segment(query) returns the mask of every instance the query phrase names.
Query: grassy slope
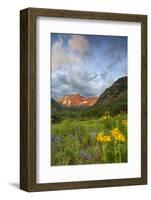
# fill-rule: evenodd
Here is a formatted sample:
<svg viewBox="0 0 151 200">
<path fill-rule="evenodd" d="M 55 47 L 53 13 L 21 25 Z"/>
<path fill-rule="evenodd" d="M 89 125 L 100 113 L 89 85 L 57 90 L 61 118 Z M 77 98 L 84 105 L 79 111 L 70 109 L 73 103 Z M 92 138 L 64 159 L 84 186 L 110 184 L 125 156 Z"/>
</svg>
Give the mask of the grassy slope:
<svg viewBox="0 0 151 200">
<path fill-rule="evenodd" d="M 105 111 L 108 111 L 112 114 L 110 115 L 115 115 L 121 112 L 127 112 L 127 97 L 125 96 L 123 97 L 122 97 L 118 99 L 111 102 L 103 103 L 104 104 L 98 103 L 96 104 L 91 107 L 88 108 L 84 110 L 81 114 L 81 116 L 87 117 L 85 116 L 89 117 L 93 116 L 94 117 L 98 117 L 104 114 Z"/>
<path fill-rule="evenodd" d="M 52 126 L 51 137 L 52 143 L 51 148 L 51 165 L 70 165 L 83 164 L 106 163 L 116 163 L 127 162 L 127 125 L 126 126 L 122 124 L 122 120 L 127 120 L 127 111 L 127 94 L 125 80 L 124 82 L 120 79 L 102 94 L 100 98 L 96 104 L 92 106 L 87 108 L 81 107 L 76 108 L 74 107 L 64 107 L 58 110 L 55 102 L 56 109 L 52 109 Z M 111 136 L 111 132 L 116 128 L 118 129 L 126 139 L 126 142 L 118 142 L 113 138 L 111 142 L 105 143 L 101 143 L 96 140 L 96 136 L 101 132 L 103 135 L 107 135 Z M 105 111 L 109 111 L 111 115 L 109 119 L 105 119 L 103 115 Z M 121 80 L 124 85 L 121 84 Z"/>
<path fill-rule="evenodd" d="M 116 81 L 108 88 L 101 94 L 97 101 L 93 106 L 85 108 L 86 107 L 67 107 L 61 106 L 62 109 L 61 110 L 58 103 L 54 101 L 54 103 L 52 100 L 52 118 L 54 123 L 57 122 L 61 121 L 65 119 L 74 119 L 79 120 L 77 119 L 83 120 L 95 118 L 97 118 L 103 115 L 105 111 L 109 111 L 113 117 L 113 115 L 116 115 L 124 111 L 125 112 L 127 112 L 127 77 L 124 77 L 120 78 Z M 55 109 L 53 108 L 54 106 L 55 108 Z"/>
<path fill-rule="evenodd" d="M 96 103 L 96 104 L 92 106 L 87 108 L 81 107 L 76 108 L 72 107 L 65 108 L 59 111 L 55 112 L 52 113 L 52 118 L 54 123 L 60 122 L 63 120 L 68 119 L 85 120 L 92 119 L 96 119 L 103 115 L 105 111 L 109 111 L 112 116 L 116 115 L 121 112 L 127 112 L 127 97 L 125 96 L 111 102 L 103 103 L 104 104 L 98 103 Z"/>
<path fill-rule="evenodd" d="M 99 132 L 103 132 L 104 135 L 110 135 L 112 129 L 118 127 L 122 134 L 127 138 L 127 126 L 122 124 L 122 120 L 128 119 L 126 114 L 121 114 L 113 117 L 111 117 L 107 120 L 104 120 L 103 117 L 93 120 L 80 121 L 74 120 L 66 120 L 60 123 L 52 125 L 52 154 L 52 165 L 66 165 L 85 164 L 104 163 L 127 162 L 127 142 L 121 143 L 116 143 L 112 142 L 112 143 L 101 144 L 96 141 L 96 137 Z M 101 152 L 103 148 L 104 153 Z"/>
</svg>

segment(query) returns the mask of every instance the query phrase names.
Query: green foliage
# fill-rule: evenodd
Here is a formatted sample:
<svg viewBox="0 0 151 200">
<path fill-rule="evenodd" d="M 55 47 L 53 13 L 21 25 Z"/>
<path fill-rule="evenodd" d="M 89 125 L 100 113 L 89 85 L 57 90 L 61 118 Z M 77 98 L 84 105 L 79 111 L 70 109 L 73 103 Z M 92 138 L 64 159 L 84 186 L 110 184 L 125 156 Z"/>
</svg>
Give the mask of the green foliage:
<svg viewBox="0 0 151 200">
<path fill-rule="evenodd" d="M 81 113 L 81 117 L 91 117 L 91 116 L 95 117 L 99 117 L 101 114 L 102 116 L 107 109 L 111 114 L 112 115 L 116 115 L 122 112 L 127 112 L 127 98 L 125 97 L 123 98 L 121 98 L 115 101 L 103 103 L 98 103 L 93 106 L 86 109 Z"/>
<path fill-rule="evenodd" d="M 108 110 L 112 116 L 116 115 L 122 112 L 127 112 L 127 98 L 125 97 L 123 97 L 111 102 L 101 103 L 99 103 L 99 102 L 94 105 L 90 107 L 62 107 L 63 109 L 59 111 L 58 110 L 56 111 L 53 110 L 51 115 L 52 121 L 52 123 L 58 123 L 62 121 L 70 119 L 74 119 L 80 121 L 88 120 L 93 119 L 97 119 L 104 114 L 105 111 Z"/>
<path fill-rule="evenodd" d="M 61 113 L 57 112 L 53 112 L 51 115 L 51 119 L 52 123 L 57 123 L 61 122 L 62 118 L 62 117 Z"/>
<path fill-rule="evenodd" d="M 127 120 L 127 114 L 122 113 L 115 116 L 108 116 L 110 117 L 103 116 L 97 119 L 82 120 L 70 119 L 65 119 L 58 123 L 53 123 L 51 129 L 51 165 L 69 165 L 84 164 L 107 163 L 118 163 L 127 162 L 127 125 L 123 124 L 123 120 Z M 111 142 L 106 142 L 102 143 L 97 141 L 96 137 L 101 131 L 105 135 L 110 135 L 112 129 L 116 128 L 117 126 L 126 139 L 125 143 L 114 140 Z"/>
</svg>

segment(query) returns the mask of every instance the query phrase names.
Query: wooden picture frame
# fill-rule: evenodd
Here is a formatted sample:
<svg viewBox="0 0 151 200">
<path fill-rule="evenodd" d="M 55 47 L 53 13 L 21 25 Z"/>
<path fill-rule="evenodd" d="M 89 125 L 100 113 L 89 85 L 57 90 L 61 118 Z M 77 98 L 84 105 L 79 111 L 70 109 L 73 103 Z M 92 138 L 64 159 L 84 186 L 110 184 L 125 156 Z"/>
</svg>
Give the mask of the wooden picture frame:
<svg viewBox="0 0 151 200">
<path fill-rule="evenodd" d="M 20 189 L 31 192 L 36 191 L 59 190 L 69 189 L 92 188 L 115 186 L 136 185 L 147 184 L 147 16 L 145 15 L 126 14 L 110 13 L 96 12 L 64 10 L 45 9 L 35 8 L 28 8 L 20 11 L 20 17 Z M 48 183 L 36 183 L 36 18 L 40 16 L 49 17 L 54 17 L 78 19 L 101 20 L 107 21 L 136 22 L 141 22 L 141 177 L 139 178 L 112 179 L 108 180 L 94 180 L 84 181 L 70 182 Z"/>
</svg>

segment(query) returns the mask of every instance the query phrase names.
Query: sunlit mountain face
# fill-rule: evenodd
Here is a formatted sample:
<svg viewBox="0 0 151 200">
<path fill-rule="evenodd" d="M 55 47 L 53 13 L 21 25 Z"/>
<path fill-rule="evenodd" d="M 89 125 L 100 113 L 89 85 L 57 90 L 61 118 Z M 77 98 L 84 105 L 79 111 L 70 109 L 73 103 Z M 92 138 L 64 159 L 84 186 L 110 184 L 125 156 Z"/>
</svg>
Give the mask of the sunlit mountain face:
<svg viewBox="0 0 151 200">
<path fill-rule="evenodd" d="M 91 97 L 87 97 L 89 98 L 82 96 L 78 93 L 79 94 L 74 94 L 66 96 L 64 96 L 58 99 L 57 102 L 65 106 L 91 106 L 96 103 L 96 102 L 98 98 L 98 97 L 95 96 Z"/>
</svg>

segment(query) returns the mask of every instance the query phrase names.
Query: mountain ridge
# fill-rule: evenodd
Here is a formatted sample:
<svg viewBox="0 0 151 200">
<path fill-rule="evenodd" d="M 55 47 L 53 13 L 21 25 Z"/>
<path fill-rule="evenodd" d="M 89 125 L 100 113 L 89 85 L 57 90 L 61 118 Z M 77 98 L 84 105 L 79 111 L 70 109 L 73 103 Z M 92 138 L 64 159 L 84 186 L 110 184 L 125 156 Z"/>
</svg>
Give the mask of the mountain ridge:
<svg viewBox="0 0 151 200">
<path fill-rule="evenodd" d="M 127 77 L 121 77 L 113 83 L 110 87 L 106 88 L 102 94 L 96 99 L 94 104 L 89 106 L 82 106 L 81 104 L 77 106 L 68 105 L 62 104 L 53 99 L 51 101 L 52 117 L 52 121 L 56 122 L 61 120 L 70 118 L 75 119 L 82 119 L 97 118 L 101 116 L 107 111 L 109 111 L 111 115 L 115 115 L 120 113 L 123 112 L 127 112 Z M 82 99 L 82 101 L 85 101 L 85 98 L 78 93 L 76 96 L 78 99 Z M 69 102 L 69 99 L 65 98 L 67 99 L 61 99 L 62 102 L 65 101 Z M 70 98 L 75 97 L 75 95 L 70 95 L 69 94 Z"/>
<path fill-rule="evenodd" d="M 113 83 L 110 87 L 106 88 L 104 91 L 99 97 L 96 103 L 96 104 L 99 103 L 109 102 L 124 96 L 127 95 L 127 76 L 123 76 L 125 77 L 122 77 L 118 79 L 114 82 Z"/>
<path fill-rule="evenodd" d="M 89 107 L 83 111 L 82 116 L 85 117 L 89 117 L 93 116 L 97 117 L 103 115 L 105 111 L 108 111 L 113 115 L 123 112 L 127 112 L 127 77 L 125 76 L 126 77 L 122 77 L 115 81 L 110 87 L 106 88 L 104 92 L 100 95 L 96 103 L 90 107 Z"/>
<path fill-rule="evenodd" d="M 76 93 L 78 94 L 73 94 L 64 96 L 58 99 L 57 98 L 57 102 L 65 106 L 91 106 L 96 103 L 96 102 L 98 98 L 97 96 L 87 97 L 81 96 L 80 93 Z"/>
</svg>

